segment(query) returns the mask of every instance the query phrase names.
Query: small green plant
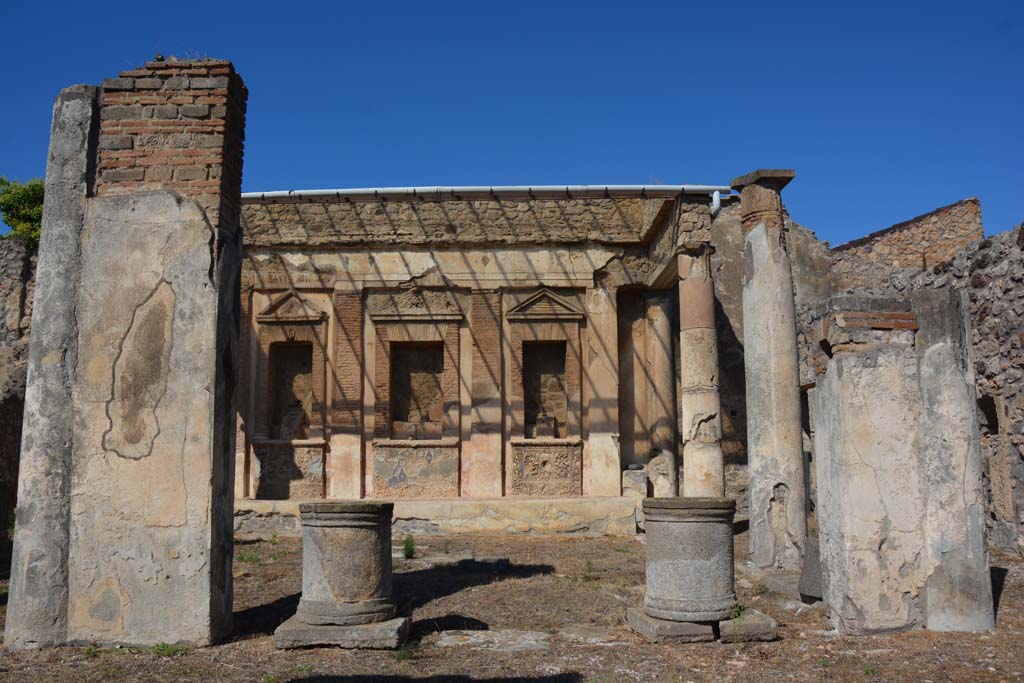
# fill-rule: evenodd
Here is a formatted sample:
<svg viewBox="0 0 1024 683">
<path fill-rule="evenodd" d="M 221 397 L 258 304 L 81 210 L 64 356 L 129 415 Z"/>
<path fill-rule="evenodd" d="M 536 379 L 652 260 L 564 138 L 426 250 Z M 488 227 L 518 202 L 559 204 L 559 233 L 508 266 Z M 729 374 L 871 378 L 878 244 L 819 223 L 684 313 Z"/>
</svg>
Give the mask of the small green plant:
<svg viewBox="0 0 1024 683">
<path fill-rule="evenodd" d="M 90 644 L 83 649 L 83 653 L 86 657 L 91 658 L 95 658 L 99 656 L 102 652 L 101 648 L 100 648 L 94 644 Z"/>
<path fill-rule="evenodd" d="M 732 607 L 731 618 L 736 619 L 740 617 L 744 612 L 747 609 L 746 606 L 738 602 Z"/>
<path fill-rule="evenodd" d="M 594 573 L 594 568 L 592 563 L 590 560 L 586 560 L 584 572 L 581 577 L 582 581 L 589 583 L 595 582 L 599 579 Z"/>
<path fill-rule="evenodd" d="M 287 550 L 281 549 L 283 550 L 278 550 L 271 553 L 269 558 L 271 562 L 275 562 L 284 558 L 289 554 Z"/>
<path fill-rule="evenodd" d="M 261 559 L 259 553 L 255 550 L 250 550 L 236 554 L 236 559 L 240 562 L 255 564 L 261 564 Z"/>
<path fill-rule="evenodd" d="M 395 658 L 400 661 L 406 661 L 415 658 L 415 645 L 407 641 L 395 651 Z"/>
<path fill-rule="evenodd" d="M 819 667 L 820 666 L 824 668 L 828 668 L 830 665 L 830 661 L 826 658 L 823 657 L 818 660 Z"/>
<path fill-rule="evenodd" d="M 151 647 L 151 652 L 160 657 L 176 657 L 186 655 L 190 653 L 190 646 L 183 644 L 177 644 L 159 643 Z"/>
<path fill-rule="evenodd" d="M 864 672 L 866 675 L 873 676 L 877 674 L 878 672 L 877 668 L 876 668 L 872 666 L 867 666 L 869 667 L 865 667 Z"/>
<path fill-rule="evenodd" d="M 259 679 L 259 683 L 279 683 L 280 679 L 275 675 L 271 673 L 266 673 Z"/>
<path fill-rule="evenodd" d="M 301 664 L 296 667 L 296 672 L 300 674 L 306 674 L 312 672 L 312 667 L 305 664 Z"/>
<path fill-rule="evenodd" d="M 410 559 L 414 558 L 416 552 L 414 539 L 412 535 L 405 535 L 403 542 L 403 557 L 406 559 Z"/>
<path fill-rule="evenodd" d="M 622 553 L 624 554 L 629 552 L 630 548 L 628 546 L 622 545 L 623 546 L 618 546 L 614 548 L 615 552 Z"/>
<path fill-rule="evenodd" d="M 280 542 L 276 533 L 272 533 L 269 539 L 268 538 L 268 543 L 275 546 L 279 544 Z"/>
</svg>

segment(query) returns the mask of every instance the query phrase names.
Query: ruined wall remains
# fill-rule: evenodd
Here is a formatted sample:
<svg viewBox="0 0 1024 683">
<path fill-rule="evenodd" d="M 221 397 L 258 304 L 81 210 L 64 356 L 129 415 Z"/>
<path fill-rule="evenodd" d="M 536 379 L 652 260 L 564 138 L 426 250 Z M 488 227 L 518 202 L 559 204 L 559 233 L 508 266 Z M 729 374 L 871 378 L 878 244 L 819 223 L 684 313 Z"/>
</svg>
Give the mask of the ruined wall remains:
<svg viewBox="0 0 1024 683">
<path fill-rule="evenodd" d="M 995 627 L 984 524 L 984 497 L 974 389 L 961 293 L 950 289 L 912 292 L 911 300 L 863 296 L 836 296 L 818 308 L 813 325 L 827 368 L 811 395 L 815 417 L 821 562 L 824 594 L 834 626 L 844 633 L 857 634 L 913 628 L 960 631 L 983 630 Z"/>
<path fill-rule="evenodd" d="M 0 522 L 2 529 L 0 540 L 6 540 L 8 523 L 16 502 L 17 482 L 28 353 L 28 340 L 34 284 L 34 257 L 23 243 L 14 239 L 1 239 L 0 244 L 0 331 Z"/>
<path fill-rule="evenodd" d="M 31 341 L 11 588 L 5 643 L 14 648 L 65 642 L 138 643 L 178 642 L 211 643 L 231 632 L 232 499 L 239 284 L 242 255 L 239 218 L 245 87 L 230 63 L 217 60 L 151 62 L 96 87 L 78 85 L 61 92 L 54 110 L 37 278 L 36 320 Z"/>
<path fill-rule="evenodd" d="M 1024 230 L 1023 226 L 973 243 L 951 262 L 940 264 L 923 272 L 907 270 L 893 272 L 887 280 L 879 280 L 877 288 L 904 294 L 920 289 L 953 288 L 968 292 L 968 314 L 971 325 L 971 349 L 977 385 L 977 394 L 988 497 L 989 542 L 1000 548 L 1020 551 L 1024 546 Z"/>
<path fill-rule="evenodd" d="M 832 250 L 832 281 L 835 291 L 856 287 L 875 287 L 877 282 L 895 271 L 909 269 L 926 269 L 951 260 L 965 251 L 969 244 L 982 238 L 984 234 L 981 219 L 981 207 L 977 198 L 968 198 L 839 246 Z"/>
</svg>

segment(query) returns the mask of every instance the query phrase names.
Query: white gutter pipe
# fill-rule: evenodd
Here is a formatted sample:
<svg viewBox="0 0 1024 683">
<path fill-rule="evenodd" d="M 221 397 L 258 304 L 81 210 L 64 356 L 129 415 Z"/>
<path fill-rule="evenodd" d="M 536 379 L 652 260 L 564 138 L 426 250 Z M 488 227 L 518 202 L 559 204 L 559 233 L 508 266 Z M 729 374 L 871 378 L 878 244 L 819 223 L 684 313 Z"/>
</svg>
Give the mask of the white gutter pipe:
<svg viewBox="0 0 1024 683">
<path fill-rule="evenodd" d="M 349 201 L 372 201 L 415 198 L 438 200 L 451 199 L 489 198 L 519 196 L 527 198 L 627 197 L 668 198 L 682 194 L 711 195 L 713 202 L 717 199 L 719 208 L 721 193 L 729 193 L 731 188 L 727 186 L 699 185 L 573 185 L 561 186 L 544 185 L 540 186 L 460 186 L 390 187 L 368 188 L 301 190 L 241 193 L 242 203 L 255 203 L 300 202 L 304 200 L 332 199 L 343 199 Z"/>
</svg>

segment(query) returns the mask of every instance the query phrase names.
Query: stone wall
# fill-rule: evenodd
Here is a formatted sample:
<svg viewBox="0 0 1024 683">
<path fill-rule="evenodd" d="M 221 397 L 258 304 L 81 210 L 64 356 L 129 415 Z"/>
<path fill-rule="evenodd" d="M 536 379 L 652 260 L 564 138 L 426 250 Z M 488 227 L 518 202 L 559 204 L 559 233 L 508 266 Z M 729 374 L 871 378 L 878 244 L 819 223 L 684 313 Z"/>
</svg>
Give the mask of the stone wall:
<svg viewBox="0 0 1024 683">
<path fill-rule="evenodd" d="M 246 203 L 244 214 L 244 230 L 250 246 L 345 246 L 371 243 L 405 245 L 525 243 L 634 242 L 639 240 L 644 224 L 644 203 L 644 199 L 503 199 L 464 201 L 272 203 Z"/>
<path fill-rule="evenodd" d="M 28 349 L 28 340 L 34 284 L 34 257 L 22 242 L 12 239 L 0 239 L 0 343 L 0 523 L 2 527 L 0 538 L 6 539 L 9 518 L 16 501 L 18 466 L 20 450 Z"/>
<path fill-rule="evenodd" d="M 981 207 L 977 198 L 968 198 L 839 246 L 832 250 L 832 283 L 836 291 L 854 287 L 873 287 L 890 273 L 905 269 L 926 269 L 951 260 L 964 251 L 971 242 L 981 239 L 984 234 L 981 219 Z"/>
<path fill-rule="evenodd" d="M 910 269 L 893 271 L 888 278 L 879 278 L 876 287 L 879 291 L 907 293 L 915 290 L 950 287 L 968 292 L 968 313 L 972 329 L 971 345 L 976 381 L 989 510 L 988 518 L 990 542 L 999 548 L 1019 550 L 1024 549 L 1024 226 L 970 244 L 965 251 L 950 262 L 937 265 L 923 272 Z"/>
</svg>

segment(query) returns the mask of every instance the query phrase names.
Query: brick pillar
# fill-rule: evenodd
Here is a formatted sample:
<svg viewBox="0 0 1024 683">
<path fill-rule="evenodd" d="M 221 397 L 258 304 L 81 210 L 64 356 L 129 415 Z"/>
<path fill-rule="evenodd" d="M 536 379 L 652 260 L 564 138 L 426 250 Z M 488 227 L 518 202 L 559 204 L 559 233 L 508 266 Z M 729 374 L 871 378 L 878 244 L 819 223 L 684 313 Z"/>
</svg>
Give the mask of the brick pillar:
<svg viewBox="0 0 1024 683">
<path fill-rule="evenodd" d="M 710 247 L 702 244 L 678 256 L 680 327 L 680 419 L 683 448 L 683 478 L 680 494 L 686 497 L 725 497 L 724 460 L 721 444 L 722 435 L 714 287 L 710 269 Z"/>
<path fill-rule="evenodd" d="M 503 449 L 501 381 L 502 376 L 501 319 L 501 293 L 496 290 L 478 290 L 471 293 L 470 326 L 472 345 L 471 390 L 471 429 L 469 441 L 463 443 L 462 494 L 471 497 L 501 497 L 503 488 Z"/>
<path fill-rule="evenodd" d="M 330 451 L 328 465 L 328 498 L 360 499 L 362 493 L 362 395 L 364 378 L 363 363 L 363 320 L 364 314 L 362 297 L 359 291 L 336 291 L 334 295 L 335 322 L 335 351 L 332 375 L 335 379 L 331 424 Z"/>
<path fill-rule="evenodd" d="M 41 642 L 211 643 L 230 633 L 235 407 L 241 249 L 239 218 L 243 134 L 246 90 L 229 62 L 204 60 L 152 63 L 105 82 L 99 94 L 99 148 L 77 145 L 85 169 L 97 169 L 93 191 L 57 192 L 46 200 L 61 203 L 44 222 L 43 235 L 59 233 L 77 248 L 71 260 L 55 244 L 41 251 L 39 268 L 53 274 L 49 295 L 39 294 L 37 317 L 64 321 L 66 334 L 53 351 L 66 351 L 63 381 L 71 396 L 60 398 L 59 413 L 48 425 L 35 424 L 26 439 L 43 438 L 42 429 L 66 430 L 69 443 L 62 485 L 24 491 L 19 507 L 60 513 L 60 521 L 33 513 L 20 516 L 25 573 L 14 572 L 9 644 L 26 647 Z M 33 619 L 26 614 L 43 600 L 33 575 L 40 560 L 56 568 L 52 579 L 67 596 L 54 599 L 49 627 L 31 637 L 18 632 Z M 48 377 L 35 380 L 38 401 L 58 399 Z M 35 469 L 56 451 L 28 455 Z M 67 183 L 58 169 L 48 169 L 48 183 Z M 53 547 L 38 546 L 39 534 L 48 534 Z M 54 149 L 66 133 L 54 127 Z M 84 216 L 74 215 L 86 194 Z M 56 341 L 40 335 L 40 347 Z M 57 302 L 58 288 L 68 296 Z"/>
<path fill-rule="evenodd" d="M 794 294 L 790 262 L 784 238 L 784 217 L 780 192 L 795 175 L 792 170 L 759 170 L 733 181 L 732 186 L 741 191 L 741 224 L 745 239 L 745 274 L 743 292 L 743 315 L 750 500 L 750 557 L 757 566 L 791 570 L 799 570 L 806 533 L 806 503 Z"/>
<path fill-rule="evenodd" d="M 587 384 L 587 413 L 588 431 L 586 443 L 588 465 L 584 493 L 593 496 L 621 496 L 622 467 L 619 440 L 619 357 L 617 295 L 616 289 L 598 284 L 586 292 L 588 361 L 584 377 Z"/>
</svg>

